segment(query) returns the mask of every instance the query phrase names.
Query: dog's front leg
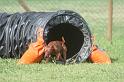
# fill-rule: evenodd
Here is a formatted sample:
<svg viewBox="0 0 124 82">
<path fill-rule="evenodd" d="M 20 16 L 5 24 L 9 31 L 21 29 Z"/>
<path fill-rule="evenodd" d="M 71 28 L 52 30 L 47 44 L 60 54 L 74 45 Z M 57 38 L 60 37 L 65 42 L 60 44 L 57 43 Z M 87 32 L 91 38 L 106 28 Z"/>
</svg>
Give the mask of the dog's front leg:
<svg viewBox="0 0 124 82">
<path fill-rule="evenodd" d="M 64 51 L 63 54 L 63 58 L 64 60 L 63 61 L 65 65 L 66 63 L 66 51 Z"/>
</svg>

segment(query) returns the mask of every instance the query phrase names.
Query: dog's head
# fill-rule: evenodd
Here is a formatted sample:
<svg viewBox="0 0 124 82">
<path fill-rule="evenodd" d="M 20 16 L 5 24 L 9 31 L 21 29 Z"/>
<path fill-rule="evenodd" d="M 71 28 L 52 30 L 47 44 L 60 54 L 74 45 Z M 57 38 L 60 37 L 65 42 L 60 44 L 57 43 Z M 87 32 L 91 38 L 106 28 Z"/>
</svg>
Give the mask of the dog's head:
<svg viewBox="0 0 124 82">
<path fill-rule="evenodd" d="M 45 58 L 46 58 L 50 57 L 54 50 L 53 46 L 45 46 Z"/>
</svg>

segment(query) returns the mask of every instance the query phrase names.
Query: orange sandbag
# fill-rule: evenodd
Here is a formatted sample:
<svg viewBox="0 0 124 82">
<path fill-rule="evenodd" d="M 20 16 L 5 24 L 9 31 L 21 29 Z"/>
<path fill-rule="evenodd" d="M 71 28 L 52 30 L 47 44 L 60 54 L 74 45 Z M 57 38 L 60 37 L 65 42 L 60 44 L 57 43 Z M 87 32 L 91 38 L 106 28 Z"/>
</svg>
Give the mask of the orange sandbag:
<svg viewBox="0 0 124 82">
<path fill-rule="evenodd" d="M 110 58 L 108 57 L 105 51 L 101 50 L 95 45 L 93 45 L 91 55 L 90 54 L 89 59 L 92 61 L 90 62 L 101 64 L 110 64 L 111 62 Z"/>
<path fill-rule="evenodd" d="M 37 40 L 35 43 L 31 43 L 29 46 L 29 47 L 26 51 L 22 56 L 20 60 L 19 58 L 18 64 L 30 64 L 42 62 L 40 61 L 43 59 L 44 53 L 44 41 L 42 37 L 40 37 L 42 36 L 38 34 L 42 34 L 38 32 L 37 37 L 38 35 Z M 38 31 L 43 32 L 41 30 Z"/>
</svg>

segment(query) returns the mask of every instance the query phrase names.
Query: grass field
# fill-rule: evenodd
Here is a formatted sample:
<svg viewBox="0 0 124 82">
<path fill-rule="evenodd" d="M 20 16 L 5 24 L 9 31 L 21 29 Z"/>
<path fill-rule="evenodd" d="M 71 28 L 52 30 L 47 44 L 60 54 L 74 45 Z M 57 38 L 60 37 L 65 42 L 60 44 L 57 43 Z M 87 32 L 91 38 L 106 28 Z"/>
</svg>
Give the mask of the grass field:
<svg viewBox="0 0 124 82">
<path fill-rule="evenodd" d="M 107 19 L 108 12 L 107 9 L 108 4 L 107 2 L 108 0 L 60 0 L 62 1 L 56 0 L 27 0 L 29 5 L 30 6 L 32 10 L 41 11 L 55 11 L 61 9 L 66 9 L 73 10 L 81 14 L 85 19 L 87 21 L 92 32 L 96 37 L 96 42 L 100 47 L 105 49 L 112 60 L 113 63 L 109 65 L 101 65 L 89 63 L 85 63 L 70 65 L 58 65 L 50 63 L 51 64 L 43 64 L 23 65 L 16 65 L 17 59 L 0 59 L 0 82 L 124 82 L 124 32 L 124 14 L 123 16 L 124 11 L 123 9 L 124 7 L 123 2 L 124 4 L 124 0 L 113 0 L 114 2 L 114 7 L 113 34 L 113 41 L 111 45 L 106 39 Z M 23 12 L 23 9 L 20 8 L 16 0 L 0 0 L 0 12 L 7 12 L 11 13 L 16 12 Z"/>
</svg>

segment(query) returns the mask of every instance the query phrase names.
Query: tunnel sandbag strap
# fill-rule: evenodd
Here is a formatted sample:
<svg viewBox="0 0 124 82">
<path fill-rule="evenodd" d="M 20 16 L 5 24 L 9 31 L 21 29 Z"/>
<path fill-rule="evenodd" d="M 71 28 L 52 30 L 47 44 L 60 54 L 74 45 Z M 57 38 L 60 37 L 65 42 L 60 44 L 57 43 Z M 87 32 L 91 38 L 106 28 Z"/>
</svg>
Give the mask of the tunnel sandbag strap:
<svg viewBox="0 0 124 82">
<path fill-rule="evenodd" d="M 98 47 L 97 45 L 93 45 L 92 47 L 92 51 L 89 57 L 87 58 L 92 62 L 98 64 L 111 64 L 111 60 L 108 56 L 107 53 L 99 48 Z"/>
<path fill-rule="evenodd" d="M 42 61 L 44 54 L 44 43 L 43 45 L 44 41 L 42 38 L 38 38 L 36 42 L 30 44 L 29 47 L 20 59 L 19 58 L 18 64 L 27 64 L 40 63 Z"/>
</svg>

